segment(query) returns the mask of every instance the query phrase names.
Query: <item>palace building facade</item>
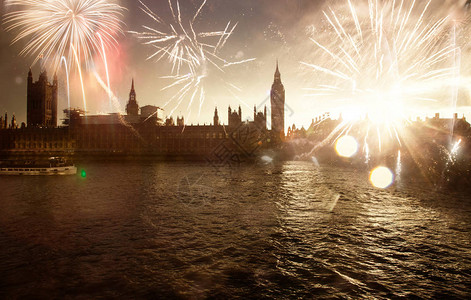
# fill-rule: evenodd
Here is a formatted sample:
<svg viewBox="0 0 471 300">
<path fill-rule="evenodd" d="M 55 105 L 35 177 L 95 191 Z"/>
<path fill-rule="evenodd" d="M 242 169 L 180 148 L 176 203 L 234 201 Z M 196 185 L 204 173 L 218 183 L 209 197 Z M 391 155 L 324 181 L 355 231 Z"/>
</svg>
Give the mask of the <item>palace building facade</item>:
<svg viewBox="0 0 471 300">
<path fill-rule="evenodd" d="M 0 136 L 0 152 L 30 155 L 41 153 L 53 155 L 67 153 L 78 155 L 143 155 L 180 158 L 204 158 L 213 157 L 213 161 L 221 161 L 222 159 L 239 160 L 242 153 L 245 158 L 254 155 L 257 151 L 272 147 L 284 138 L 284 91 L 279 70 L 277 65 L 271 96 L 272 112 L 272 135 L 267 127 L 267 108 L 260 112 L 254 107 L 253 121 L 243 121 L 242 110 L 240 106 L 235 110 L 228 106 L 228 121 L 227 126 L 221 122 L 218 109 L 214 111 L 213 124 L 206 125 L 186 125 L 183 117 L 177 117 L 176 122 L 171 115 L 164 120 L 159 117 L 160 107 L 149 105 L 139 108 L 134 79 L 132 83 L 125 115 L 118 114 L 98 115 L 86 115 L 85 112 L 77 109 L 64 111 L 67 117 L 63 126 L 57 128 L 57 79 L 55 75 L 52 85 L 48 82 L 46 72 L 42 72 L 37 82 L 33 83 L 31 70 L 28 75 L 28 106 L 27 127 L 14 130 L 2 130 Z"/>
</svg>

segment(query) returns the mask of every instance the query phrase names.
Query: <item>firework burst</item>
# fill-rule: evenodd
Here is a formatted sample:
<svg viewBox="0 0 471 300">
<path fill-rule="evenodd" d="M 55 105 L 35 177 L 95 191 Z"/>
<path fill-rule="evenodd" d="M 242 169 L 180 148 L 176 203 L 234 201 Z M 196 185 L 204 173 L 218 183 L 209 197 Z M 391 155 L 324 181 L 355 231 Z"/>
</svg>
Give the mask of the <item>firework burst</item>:
<svg viewBox="0 0 471 300">
<path fill-rule="evenodd" d="M 107 47 L 117 46 L 116 34 L 122 33 L 121 24 L 122 26 L 121 16 L 123 8 L 112 1 L 98 0 L 6 0 L 6 6 L 14 10 L 5 15 L 4 22 L 7 31 L 13 31 L 18 32 L 12 42 L 26 41 L 26 44 L 19 55 L 30 55 L 34 57 L 34 64 L 41 57 L 52 66 L 54 70 L 58 68 L 62 57 L 66 57 L 69 64 L 76 58 L 80 61 L 88 64 L 93 55 L 97 52 L 104 56 L 102 42 Z"/>
<path fill-rule="evenodd" d="M 429 112 L 424 104 L 438 104 L 445 99 L 451 99 L 450 104 L 455 109 L 460 79 L 460 50 L 456 42 L 456 22 L 450 15 L 440 18 L 431 17 L 429 11 L 432 1 L 420 4 L 416 1 L 396 0 L 345 0 L 344 5 L 324 11 L 324 30 L 311 38 L 315 48 L 315 60 L 300 62 L 322 82 L 316 86 L 307 89 L 307 95 L 330 102 L 333 112 L 341 116 L 342 121 L 330 127 L 330 135 L 309 152 L 310 156 L 327 144 L 335 144 L 335 149 L 339 155 L 346 151 L 350 153 L 361 154 L 367 165 L 387 162 L 393 156 L 396 160 L 396 175 L 399 179 L 403 160 L 413 161 L 417 166 L 429 164 L 429 158 L 420 147 L 419 132 L 414 132 L 414 126 L 409 117 Z M 339 141 L 351 137 L 355 142 L 344 146 Z M 450 141 L 453 135 L 453 123 L 450 134 Z"/>
<path fill-rule="evenodd" d="M 437 96 L 442 95 L 444 88 L 453 86 L 457 79 L 457 70 L 456 57 L 459 50 L 454 42 L 450 42 L 447 17 L 428 22 L 426 16 L 431 0 L 422 6 L 402 0 L 382 1 L 377 0 L 361 1 L 355 6 L 351 0 L 346 0 L 344 10 L 335 10 L 331 8 L 323 13 L 327 29 L 324 37 L 329 43 L 322 43 L 323 39 L 310 38 L 316 47 L 318 58 L 324 63 L 301 62 L 304 66 L 323 74 L 323 83 L 313 88 L 308 88 L 310 96 L 330 101 L 338 107 L 335 112 L 343 115 L 344 121 L 337 129 L 337 137 L 350 133 L 361 118 L 369 117 L 368 128 L 363 134 L 365 146 L 368 149 L 368 142 L 375 135 L 380 152 L 384 142 L 390 137 L 401 144 L 400 129 L 412 114 L 423 113 L 418 111 L 423 103 L 438 102 Z"/>
<path fill-rule="evenodd" d="M 167 0 L 171 14 L 171 20 L 167 21 L 155 13 L 140 0 L 141 9 L 154 23 L 155 27 L 144 25 L 144 31 L 140 32 L 133 31 L 129 32 L 134 34 L 146 45 L 152 46 L 155 50 L 147 59 L 153 59 L 157 62 L 163 60 L 171 64 L 171 74 L 162 78 L 173 81 L 162 90 L 175 88 L 178 92 L 166 103 L 164 107 L 173 102 L 178 102 L 170 111 L 170 115 L 181 105 L 184 100 L 188 101 L 187 108 L 188 112 L 194 102 L 198 102 L 200 112 L 205 98 L 205 92 L 204 83 L 210 74 L 225 74 L 225 69 L 231 66 L 246 63 L 255 59 L 250 59 L 234 62 L 230 62 L 219 56 L 220 50 L 224 47 L 236 28 L 238 23 L 228 22 L 223 30 L 203 32 L 197 31 L 197 21 L 208 0 L 203 0 L 194 15 L 189 18 L 183 17 L 178 0 L 174 2 Z M 239 90 L 237 87 L 223 80 L 223 82 L 231 92 Z"/>
<path fill-rule="evenodd" d="M 446 38 L 447 18 L 442 18 L 430 24 L 425 17 L 430 1 L 421 9 L 414 2 L 407 4 L 403 1 L 368 1 L 367 6 L 360 9 L 354 6 L 351 0 L 346 0 L 350 18 L 345 18 L 332 9 L 324 13 L 326 23 L 334 37 L 330 36 L 331 43 L 324 44 L 314 38 L 310 39 L 321 52 L 321 59 L 329 63 L 319 64 L 303 61 L 302 64 L 324 74 L 328 82 L 309 89 L 311 96 L 321 97 L 340 103 L 340 112 L 353 113 L 357 112 L 368 113 L 382 121 L 392 121 L 405 117 L 405 107 L 429 101 L 438 101 L 433 96 L 443 84 L 449 84 L 456 74 L 454 65 L 449 63 L 458 48 Z"/>
</svg>

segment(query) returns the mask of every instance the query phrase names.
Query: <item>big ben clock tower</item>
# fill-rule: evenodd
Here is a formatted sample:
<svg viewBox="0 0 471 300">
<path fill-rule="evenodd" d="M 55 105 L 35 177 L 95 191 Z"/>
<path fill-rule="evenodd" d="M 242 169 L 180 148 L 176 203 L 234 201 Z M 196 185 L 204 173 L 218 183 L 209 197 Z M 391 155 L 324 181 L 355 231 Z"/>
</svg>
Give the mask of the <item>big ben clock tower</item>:
<svg viewBox="0 0 471 300">
<path fill-rule="evenodd" d="M 285 94 L 285 90 L 283 85 L 281 81 L 281 76 L 278 65 L 278 60 L 274 77 L 274 81 L 271 90 L 271 129 L 272 135 L 274 142 L 278 142 L 284 139 L 285 136 L 284 131 L 284 118 Z"/>
</svg>

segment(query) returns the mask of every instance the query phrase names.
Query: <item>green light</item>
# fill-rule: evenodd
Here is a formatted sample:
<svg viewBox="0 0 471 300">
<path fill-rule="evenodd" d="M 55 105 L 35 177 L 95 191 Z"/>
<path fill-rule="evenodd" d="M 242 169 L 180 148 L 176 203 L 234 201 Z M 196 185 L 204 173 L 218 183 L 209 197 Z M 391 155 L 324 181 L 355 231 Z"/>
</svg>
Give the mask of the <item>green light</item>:
<svg viewBox="0 0 471 300">
<path fill-rule="evenodd" d="M 81 170 L 81 176 L 82 178 L 86 178 L 86 174 L 87 175 L 85 170 Z"/>
</svg>

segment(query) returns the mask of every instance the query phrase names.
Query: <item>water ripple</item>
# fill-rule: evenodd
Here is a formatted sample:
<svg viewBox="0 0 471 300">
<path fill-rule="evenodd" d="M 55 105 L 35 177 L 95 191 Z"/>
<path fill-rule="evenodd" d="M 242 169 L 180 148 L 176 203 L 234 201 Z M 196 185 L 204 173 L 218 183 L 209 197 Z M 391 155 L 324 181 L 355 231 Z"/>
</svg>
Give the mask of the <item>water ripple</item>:
<svg viewBox="0 0 471 300">
<path fill-rule="evenodd" d="M 87 178 L 73 177 L 48 178 L 40 177 L 4 177 L 0 182 L 2 193 L 0 200 L 0 298 L 180 298 L 184 299 L 229 298 L 411 298 L 469 298 L 471 294 L 471 203 L 467 194 L 436 191 L 425 184 L 406 184 L 386 190 L 379 190 L 369 186 L 367 173 L 348 169 L 320 167 L 304 162 L 294 162 L 276 166 L 245 167 L 218 173 L 206 165 L 196 164 L 98 163 L 79 166 L 87 169 Z"/>
</svg>

